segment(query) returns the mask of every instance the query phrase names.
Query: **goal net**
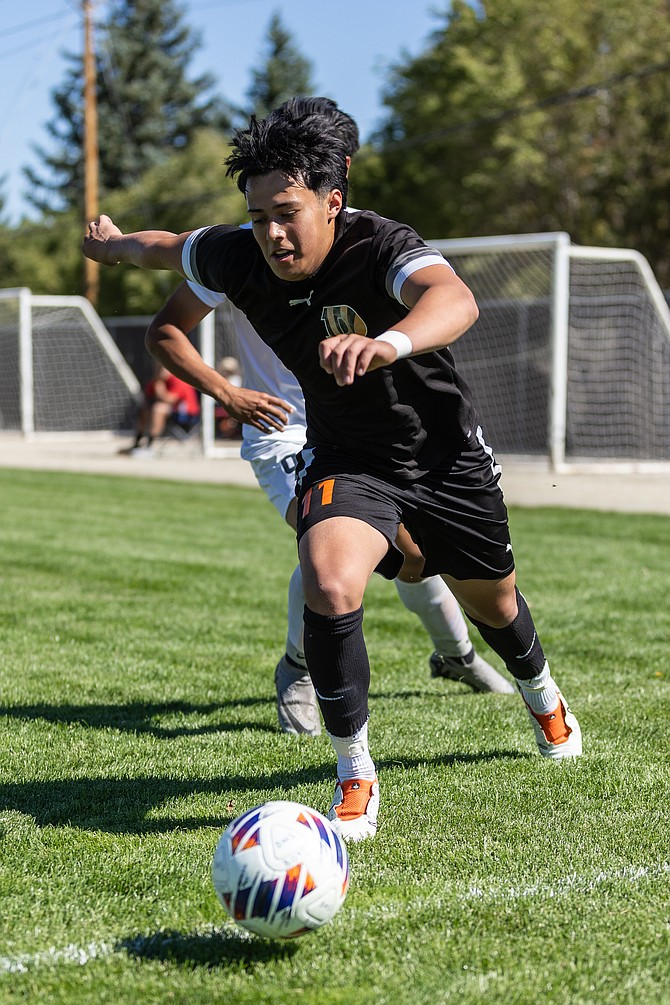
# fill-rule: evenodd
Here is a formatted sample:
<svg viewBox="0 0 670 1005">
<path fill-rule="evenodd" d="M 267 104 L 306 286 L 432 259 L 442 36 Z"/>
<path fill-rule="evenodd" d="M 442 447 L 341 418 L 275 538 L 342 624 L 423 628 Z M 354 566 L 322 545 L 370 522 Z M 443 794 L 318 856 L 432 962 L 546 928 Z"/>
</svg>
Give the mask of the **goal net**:
<svg viewBox="0 0 670 1005">
<path fill-rule="evenodd" d="M 0 429 L 24 434 L 62 432 L 120 431 L 133 428 L 140 388 L 137 380 L 91 305 L 82 297 L 33 296 L 28 289 L 0 290 L 0 355 L 3 361 L 0 371 Z"/>
<path fill-rule="evenodd" d="M 670 461 L 670 310 L 646 260 L 634 251 L 573 246 L 566 234 L 555 234 L 429 242 L 441 251 L 476 295 L 481 314 L 473 329 L 453 346 L 457 364 L 470 384 L 488 437 L 498 453 L 549 458 L 554 465 L 617 462 L 632 464 Z"/>
</svg>

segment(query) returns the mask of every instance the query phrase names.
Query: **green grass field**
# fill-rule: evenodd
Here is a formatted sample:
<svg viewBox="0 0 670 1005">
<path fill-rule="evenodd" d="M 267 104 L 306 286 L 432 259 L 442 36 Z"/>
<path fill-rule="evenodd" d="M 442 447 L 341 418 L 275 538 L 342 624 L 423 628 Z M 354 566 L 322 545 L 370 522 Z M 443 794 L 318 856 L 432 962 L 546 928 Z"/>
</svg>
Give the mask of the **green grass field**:
<svg viewBox="0 0 670 1005">
<path fill-rule="evenodd" d="M 366 633 L 372 666 L 370 742 L 379 768 L 382 806 L 377 840 L 350 848 L 352 887 L 334 923 L 295 943 L 272 943 L 247 936 L 223 915 L 210 882 L 210 862 L 219 835 L 232 818 L 261 801 L 287 797 L 327 811 L 334 781 L 334 758 L 327 738 L 290 738 L 277 730 L 272 673 L 285 638 L 286 586 L 295 561 L 295 541 L 258 490 L 101 477 L 0 471 L 2 564 L 0 746 L 0 1002 L 367 1005 L 457 1003 L 670 1003 L 670 662 L 670 519 L 558 510 L 512 510 L 511 519 L 521 589 L 527 595 L 554 672 L 583 726 L 585 755 L 576 765 L 549 764 L 538 756 L 526 715 L 517 697 L 472 694 L 459 684 L 429 679 L 430 640 L 400 604 L 392 586 L 375 576 L 366 596 Z M 474 633 L 479 650 L 501 665 Z"/>
</svg>

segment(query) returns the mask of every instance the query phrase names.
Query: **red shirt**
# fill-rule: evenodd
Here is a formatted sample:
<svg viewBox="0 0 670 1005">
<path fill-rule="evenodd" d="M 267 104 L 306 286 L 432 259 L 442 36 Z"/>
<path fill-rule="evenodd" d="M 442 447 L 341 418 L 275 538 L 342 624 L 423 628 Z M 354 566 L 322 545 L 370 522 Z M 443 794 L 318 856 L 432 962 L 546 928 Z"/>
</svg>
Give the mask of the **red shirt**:
<svg viewBox="0 0 670 1005">
<path fill-rule="evenodd" d="M 170 373 L 164 380 L 167 392 L 178 397 L 173 404 L 173 410 L 191 416 L 196 416 L 200 414 L 200 404 L 196 390 L 193 386 Z M 148 399 L 155 399 L 156 395 L 155 390 L 156 379 L 152 379 L 145 387 L 145 394 Z"/>
</svg>

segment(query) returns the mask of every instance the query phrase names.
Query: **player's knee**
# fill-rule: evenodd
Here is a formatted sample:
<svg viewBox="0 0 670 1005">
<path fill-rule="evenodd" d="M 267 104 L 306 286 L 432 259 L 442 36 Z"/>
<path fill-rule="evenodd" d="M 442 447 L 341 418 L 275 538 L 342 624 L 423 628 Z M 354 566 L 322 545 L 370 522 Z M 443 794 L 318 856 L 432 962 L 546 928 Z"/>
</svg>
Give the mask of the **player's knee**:
<svg viewBox="0 0 670 1005">
<path fill-rule="evenodd" d="M 508 627 L 514 621 L 518 614 L 518 609 L 514 577 L 510 575 L 507 579 L 492 583 L 480 583 L 478 590 L 469 590 L 467 598 L 461 598 L 466 612 L 472 621 L 481 623 L 494 629 L 500 629 Z"/>
<path fill-rule="evenodd" d="M 303 587 L 306 605 L 316 613 L 327 615 L 340 615 L 359 608 L 362 602 L 365 585 L 360 583 L 358 577 L 345 569 L 320 569 L 312 567 L 308 569 L 303 568 Z"/>
<path fill-rule="evenodd" d="M 468 617 L 476 624 L 482 624 L 493 629 L 502 629 L 508 627 L 514 620 L 515 615 L 511 616 L 504 610 L 491 606 L 485 606 L 474 612 L 467 610 Z"/>
<path fill-rule="evenodd" d="M 406 528 L 401 523 L 396 536 L 396 545 L 403 555 L 403 565 L 398 576 L 398 580 L 408 583 L 415 583 L 421 580 L 425 563 L 425 558 L 418 546 L 412 538 Z"/>
</svg>

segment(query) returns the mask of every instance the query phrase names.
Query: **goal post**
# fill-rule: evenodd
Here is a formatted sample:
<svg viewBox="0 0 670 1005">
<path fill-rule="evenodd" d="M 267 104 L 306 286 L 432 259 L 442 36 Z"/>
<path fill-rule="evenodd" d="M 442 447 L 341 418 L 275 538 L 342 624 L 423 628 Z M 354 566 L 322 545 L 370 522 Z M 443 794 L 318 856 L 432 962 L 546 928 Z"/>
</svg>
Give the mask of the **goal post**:
<svg viewBox="0 0 670 1005">
<path fill-rule="evenodd" d="M 216 432 L 215 401 L 211 396 L 204 394 L 201 397 L 201 426 L 202 448 L 205 455 L 212 458 L 223 455 L 221 449 L 216 442 Z M 210 312 L 200 323 L 198 327 L 198 345 L 200 353 L 205 363 L 215 369 L 217 360 L 216 347 L 216 324 L 214 312 Z"/>
<path fill-rule="evenodd" d="M 567 233 L 555 233 L 427 242 L 441 251 L 475 294 L 481 312 L 478 322 L 452 349 L 460 370 L 469 381 L 489 438 L 500 454 L 545 460 L 555 469 L 582 468 L 589 464 L 630 469 L 670 464 L 670 309 L 647 261 L 636 250 L 581 247 L 571 243 Z"/>
<path fill-rule="evenodd" d="M 570 298 L 569 373 L 566 434 L 567 460 L 582 464 L 590 459 L 620 467 L 667 465 L 670 461 L 670 309 L 646 259 L 634 250 L 572 246 L 570 250 Z"/>
<path fill-rule="evenodd" d="M 0 353 L 4 362 L 0 372 L 0 429 L 19 432 L 26 436 L 60 432 L 123 431 L 134 427 L 140 384 L 91 304 L 84 297 L 34 295 L 26 288 L 0 290 Z"/>
</svg>

